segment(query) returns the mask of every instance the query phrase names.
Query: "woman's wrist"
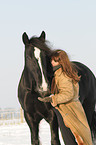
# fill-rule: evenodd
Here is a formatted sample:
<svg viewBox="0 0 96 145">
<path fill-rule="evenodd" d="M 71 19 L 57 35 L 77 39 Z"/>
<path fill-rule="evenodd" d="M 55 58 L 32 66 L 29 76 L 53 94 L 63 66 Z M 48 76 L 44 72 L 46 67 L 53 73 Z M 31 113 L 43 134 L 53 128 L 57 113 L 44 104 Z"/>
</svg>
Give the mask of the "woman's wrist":
<svg viewBox="0 0 96 145">
<path fill-rule="evenodd" d="M 50 97 L 54 96 L 54 94 L 52 94 L 48 97 Z"/>
</svg>

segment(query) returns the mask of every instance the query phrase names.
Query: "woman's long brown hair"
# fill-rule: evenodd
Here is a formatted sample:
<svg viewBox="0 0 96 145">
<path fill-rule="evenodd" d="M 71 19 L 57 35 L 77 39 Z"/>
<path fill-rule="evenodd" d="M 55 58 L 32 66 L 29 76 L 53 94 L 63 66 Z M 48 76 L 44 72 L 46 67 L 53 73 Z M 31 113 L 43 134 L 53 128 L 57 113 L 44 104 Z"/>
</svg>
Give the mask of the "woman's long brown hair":
<svg viewBox="0 0 96 145">
<path fill-rule="evenodd" d="M 53 51 L 53 52 L 51 56 L 51 60 L 53 60 L 57 62 L 59 62 L 59 64 L 61 65 L 64 75 L 65 73 L 68 77 L 72 78 L 73 82 L 75 83 L 80 81 L 80 76 L 78 76 L 78 72 L 75 66 L 72 62 L 70 62 L 69 58 L 66 52 L 62 50 L 57 50 Z"/>
</svg>

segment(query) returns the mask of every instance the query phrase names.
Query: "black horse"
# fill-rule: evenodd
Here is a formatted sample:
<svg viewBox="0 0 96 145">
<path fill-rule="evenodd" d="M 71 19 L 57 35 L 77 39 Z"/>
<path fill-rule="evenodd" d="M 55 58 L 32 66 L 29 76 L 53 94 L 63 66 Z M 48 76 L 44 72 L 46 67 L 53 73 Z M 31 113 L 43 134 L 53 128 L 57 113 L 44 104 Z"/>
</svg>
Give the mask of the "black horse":
<svg viewBox="0 0 96 145">
<path fill-rule="evenodd" d="M 54 110 L 50 103 L 44 103 L 39 101 L 38 98 L 39 96 L 44 97 L 50 95 L 51 81 L 52 81 L 53 73 L 52 67 L 50 61 L 50 56 L 53 50 L 50 49 L 45 40 L 45 32 L 43 31 L 40 36 L 41 37 L 32 37 L 30 40 L 25 32 L 23 35 L 23 41 L 25 45 L 25 64 L 23 72 L 19 83 L 18 90 L 18 95 L 19 101 L 24 111 L 24 113 L 25 119 L 30 129 L 31 133 L 31 143 L 34 145 L 39 145 L 39 139 L 38 135 L 39 131 L 39 125 L 40 121 L 44 118 L 50 125 L 51 133 L 51 144 L 54 145 L 60 145 L 59 137 L 58 132 L 58 122 L 57 120 L 58 112 L 56 117 L 56 109 L 54 112 Z M 95 112 L 96 92 L 96 80 L 94 74 L 84 65 L 78 62 L 74 62 L 77 66 L 78 71 L 81 76 L 80 85 L 79 83 L 80 89 L 80 100 L 84 108 L 93 136 L 96 132 L 96 129 L 95 125 L 96 117 Z"/>
</svg>

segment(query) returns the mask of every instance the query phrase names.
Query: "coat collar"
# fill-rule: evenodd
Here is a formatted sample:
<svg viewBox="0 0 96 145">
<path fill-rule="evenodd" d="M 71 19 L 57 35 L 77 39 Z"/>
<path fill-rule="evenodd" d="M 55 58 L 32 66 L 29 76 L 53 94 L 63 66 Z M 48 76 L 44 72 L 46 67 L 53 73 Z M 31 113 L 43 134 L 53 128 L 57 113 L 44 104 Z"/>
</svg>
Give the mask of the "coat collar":
<svg viewBox="0 0 96 145">
<path fill-rule="evenodd" d="M 58 65 L 53 67 L 53 72 L 57 71 L 60 67 L 61 69 L 61 65 Z"/>
<path fill-rule="evenodd" d="M 59 68 L 59 69 L 55 71 L 54 76 L 59 76 L 63 73 L 62 68 Z"/>
</svg>

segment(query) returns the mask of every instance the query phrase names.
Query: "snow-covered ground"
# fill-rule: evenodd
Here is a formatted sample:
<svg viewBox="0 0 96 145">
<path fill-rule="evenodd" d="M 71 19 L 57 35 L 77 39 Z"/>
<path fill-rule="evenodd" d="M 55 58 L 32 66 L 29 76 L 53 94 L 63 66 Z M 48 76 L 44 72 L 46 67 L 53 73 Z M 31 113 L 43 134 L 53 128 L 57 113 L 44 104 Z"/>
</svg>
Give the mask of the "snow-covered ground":
<svg viewBox="0 0 96 145">
<path fill-rule="evenodd" d="M 31 145 L 30 132 L 28 125 L 27 126 L 26 122 L 25 122 L 21 124 L 9 125 L 1 125 L 0 128 L 0 145 Z M 44 120 L 43 119 L 40 123 L 39 131 L 40 129 L 39 135 L 41 143 L 41 145 L 51 145 L 50 140 L 51 142 L 50 128 L 48 123 Z M 61 135 L 60 130 L 59 132 L 59 136 L 61 143 L 61 145 L 64 145 Z M 96 140 L 94 144 L 95 145 L 96 145 Z"/>
<path fill-rule="evenodd" d="M 21 123 L 23 124 L 11 125 L 4 125 L 0 126 L 0 145 L 31 145 L 30 135 L 30 131 L 28 125 L 25 123 Z M 42 145 L 51 145 L 50 140 L 51 140 L 50 129 L 49 124 L 44 120 L 42 120 L 40 124 L 40 131 L 39 135 L 41 142 Z M 60 133 L 60 137 L 61 145 L 65 145 L 64 144 Z"/>
</svg>

